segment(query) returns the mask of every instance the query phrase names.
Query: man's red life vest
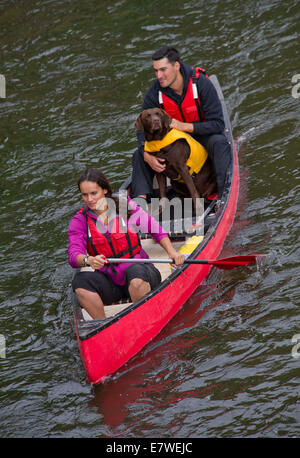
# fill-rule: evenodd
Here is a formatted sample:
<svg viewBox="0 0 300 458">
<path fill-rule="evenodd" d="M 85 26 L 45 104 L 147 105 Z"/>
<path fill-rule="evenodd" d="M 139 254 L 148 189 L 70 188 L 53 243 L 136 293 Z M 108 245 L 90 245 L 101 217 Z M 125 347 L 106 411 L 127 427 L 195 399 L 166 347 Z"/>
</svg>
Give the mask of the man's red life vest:
<svg viewBox="0 0 300 458">
<path fill-rule="evenodd" d="M 90 256 L 94 256 L 102 254 L 106 257 L 123 258 L 131 258 L 141 250 L 141 245 L 140 240 L 137 234 L 130 230 L 122 218 L 116 217 L 110 224 L 111 229 L 110 232 L 105 232 L 98 229 L 97 224 L 102 224 L 97 222 L 97 215 L 93 216 L 87 213 L 85 209 L 81 209 L 80 212 L 86 217 L 87 223 L 87 232 L 88 236 L 87 247 L 87 251 Z"/>
<path fill-rule="evenodd" d="M 171 117 L 180 121 L 185 122 L 205 121 L 203 111 L 201 107 L 201 103 L 198 95 L 197 82 L 200 73 L 203 73 L 208 79 L 208 76 L 204 69 L 198 67 L 193 69 L 193 73 L 189 80 L 188 86 L 185 97 L 180 105 L 179 105 L 173 100 L 162 92 L 159 90 L 159 101 L 160 107 L 166 111 Z"/>
</svg>

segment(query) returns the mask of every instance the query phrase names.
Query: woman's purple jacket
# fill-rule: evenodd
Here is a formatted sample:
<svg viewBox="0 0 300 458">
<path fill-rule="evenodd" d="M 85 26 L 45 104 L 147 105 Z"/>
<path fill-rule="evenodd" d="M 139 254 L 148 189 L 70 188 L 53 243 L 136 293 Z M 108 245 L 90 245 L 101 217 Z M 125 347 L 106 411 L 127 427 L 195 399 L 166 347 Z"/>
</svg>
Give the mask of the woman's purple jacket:
<svg viewBox="0 0 300 458">
<path fill-rule="evenodd" d="M 79 211 L 71 220 L 68 233 L 69 244 L 68 245 L 68 255 L 70 267 L 79 268 L 77 261 L 78 255 L 87 253 L 87 224 L 86 217 Z M 134 224 L 144 233 L 150 234 L 158 244 L 163 238 L 168 236 L 164 230 L 154 218 L 153 218 L 133 201 L 128 199 L 130 205 L 131 215 L 132 215 L 126 223 L 130 230 L 135 230 L 132 224 Z M 122 263 L 120 264 L 114 264 L 114 273 L 109 265 L 105 265 L 100 271 L 108 274 L 116 285 L 124 285 L 125 281 L 125 273 L 127 268 L 133 264 L 127 263 Z M 142 249 L 139 253 L 134 256 L 134 258 L 149 258 L 148 254 Z M 89 207 L 86 206 L 87 213 L 89 213 Z"/>
</svg>

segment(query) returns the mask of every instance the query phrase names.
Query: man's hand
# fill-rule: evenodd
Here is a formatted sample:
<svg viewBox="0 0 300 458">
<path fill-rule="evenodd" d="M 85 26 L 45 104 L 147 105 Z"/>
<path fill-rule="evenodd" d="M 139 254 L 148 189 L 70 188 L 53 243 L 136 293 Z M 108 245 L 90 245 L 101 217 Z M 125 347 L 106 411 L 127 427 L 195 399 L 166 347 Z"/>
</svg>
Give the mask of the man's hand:
<svg viewBox="0 0 300 458">
<path fill-rule="evenodd" d="M 189 133 L 193 133 L 194 129 L 194 127 L 192 123 L 185 123 L 172 118 L 172 120 L 170 126 L 172 128 L 174 128 L 181 131 Z"/>
<path fill-rule="evenodd" d="M 164 171 L 166 167 L 165 163 L 165 159 L 159 159 L 145 151 L 144 152 L 144 159 L 148 164 L 155 172 L 160 173 Z"/>
</svg>

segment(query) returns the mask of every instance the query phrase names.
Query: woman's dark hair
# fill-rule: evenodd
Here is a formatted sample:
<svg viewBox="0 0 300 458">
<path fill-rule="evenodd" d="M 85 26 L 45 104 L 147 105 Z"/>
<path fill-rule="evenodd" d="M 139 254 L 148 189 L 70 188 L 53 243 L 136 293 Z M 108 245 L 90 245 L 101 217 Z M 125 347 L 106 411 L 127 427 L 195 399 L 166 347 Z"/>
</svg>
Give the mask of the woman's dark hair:
<svg viewBox="0 0 300 458">
<path fill-rule="evenodd" d="M 107 178 L 106 177 L 100 169 L 87 169 L 80 177 L 77 182 L 79 190 L 81 190 L 80 188 L 80 184 L 85 181 L 89 181 L 97 183 L 102 189 L 106 189 L 107 191 L 106 197 L 111 197 L 112 195 L 112 189 L 110 184 Z"/>
<path fill-rule="evenodd" d="M 121 204 L 120 199 L 118 195 L 113 195 L 113 191 L 110 183 L 106 177 L 100 169 L 86 169 L 79 178 L 77 182 L 79 190 L 81 191 L 80 186 L 82 182 L 87 181 L 94 182 L 98 184 L 102 189 L 107 189 L 106 197 L 111 199 L 115 202 L 116 208 L 117 213 L 119 213 L 120 205 Z M 131 214 L 129 209 L 127 214 L 128 218 Z M 127 201 L 125 201 L 125 204 L 127 208 Z M 122 203 L 124 204 L 124 198 Z"/>
<path fill-rule="evenodd" d="M 152 58 L 153 61 L 160 60 L 166 57 L 169 61 L 171 63 L 180 62 L 180 57 L 179 53 L 175 48 L 168 46 L 165 45 L 153 53 Z"/>
</svg>

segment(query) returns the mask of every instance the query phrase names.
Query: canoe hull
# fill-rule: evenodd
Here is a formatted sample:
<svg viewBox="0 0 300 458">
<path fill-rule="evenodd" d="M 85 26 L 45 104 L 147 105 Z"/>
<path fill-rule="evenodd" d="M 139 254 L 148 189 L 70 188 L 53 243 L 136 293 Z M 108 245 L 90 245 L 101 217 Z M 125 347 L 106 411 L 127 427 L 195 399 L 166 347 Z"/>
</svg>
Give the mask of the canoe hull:
<svg viewBox="0 0 300 458">
<path fill-rule="evenodd" d="M 211 266 L 191 264 L 183 271 L 173 281 L 140 305 L 121 317 L 104 329 L 85 339 L 80 339 L 77 332 L 79 346 L 88 381 L 93 384 L 97 384 L 104 380 L 107 376 L 115 372 L 136 354 L 157 335 L 177 312 L 207 276 L 210 270 Z M 213 235 L 197 257 L 204 259 L 216 259 L 220 253 L 226 236 L 232 226 L 237 205 L 239 182 L 237 156 L 235 148 L 235 155 L 233 180 L 229 198 L 221 220 Z"/>
<path fill-rule="evenodd" d="M 115 372 L 134 356 L 157 335 L 178 311 L 207 276 L 211 268 L 209 265 L 189 264 L 177 270 L 160 285 L 159 289 L 154 291 L 144 299 L 122 311 L 110 320 L 94 320 L 97 325 L 79 323 L 78 317 L 74 311 L 74 318 L 79 348 L 89 382 L 96 385 Z M 194 259 L 216 259 L 219 255 L 227 235 L 233 223 L 236 211 L 239 189 L 239 181 L 238 158 L 236 146 L 231 137 L 232 147 L 232 161 L 227 192 L 225 200 L 217 212 L 216 224 L 211 227 L 201 243 L 193 254 Z"/>
</svg>

